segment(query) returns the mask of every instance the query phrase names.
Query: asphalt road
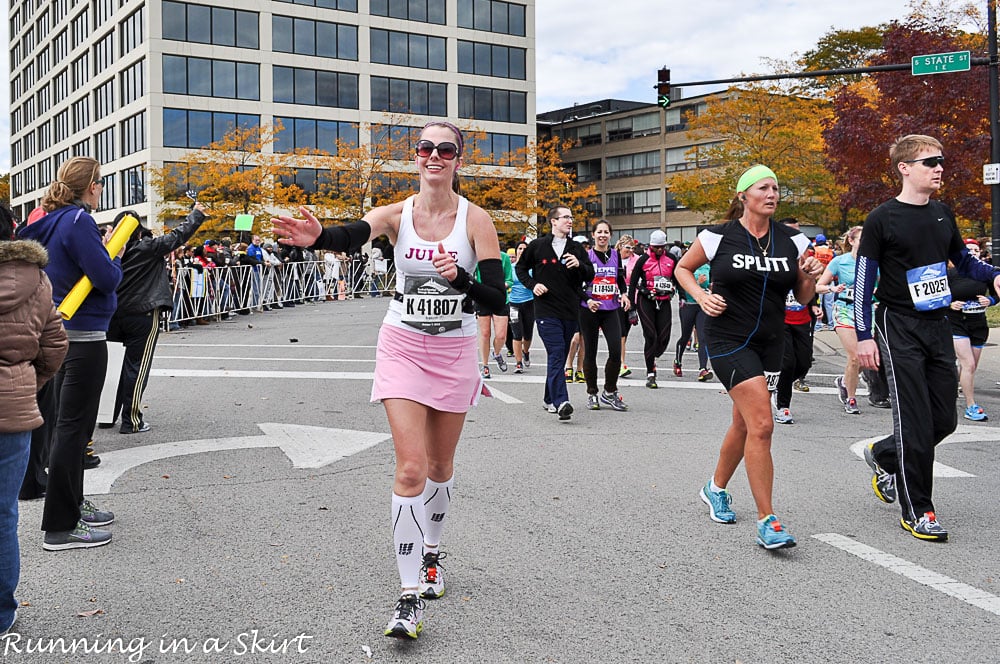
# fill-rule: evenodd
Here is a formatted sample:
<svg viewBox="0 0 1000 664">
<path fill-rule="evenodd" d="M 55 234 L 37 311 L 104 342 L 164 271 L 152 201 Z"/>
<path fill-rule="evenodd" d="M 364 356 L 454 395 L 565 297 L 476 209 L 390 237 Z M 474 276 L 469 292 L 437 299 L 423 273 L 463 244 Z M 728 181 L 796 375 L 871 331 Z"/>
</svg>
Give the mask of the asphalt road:
<svg viewBox="0 0 1000 664">
<path fill-rule="evenodd" d="M 383 409 L 369 400 L 375 340 L 386 301 L 362 299 L 248 316 L 162 337 L 145 401 L 151 432 L 130 437 L 99 429 L 94 440 L 106 472 L 144 447 L 150 460 L 126 468 L 94 502 L 117 513 L 112 544 L 98 549 L 50 553 L 41 550 L 41 502 L 21 503 L 22 605 L 16 634 L 0 638 L 3 662 L 582 662 L 994 662 L 1000 659 L 1000 583 L 994 517 L 1000 431 L 992 422 L 974 424 L 960 419 L 962 435 L 939 449 L 938 460 L 948 467 L 934 487 L 939 519 L 953 534 L 949 544 L 922 543 L 899 529 L 897 507 L 880 504 L 871 492 L 867 467 L 850 446 L 891 430 L 890 412 L 864 407 L 860 417 L 844 414 L 830 385 L 842 359 L 832 332 L 818 334 L 811 392 L 793 396 L 794 425 L 775 427 L 776 510 L 800 546 L 768 553 L 754 544 L 753 504 L 742 469 L 731 484 L 739 522 L 729 526 L 712 523 L 697 493 L 712 471 L 732 405 L 717 383 L 697 383 L 694 354 L 687 355 L 688 376 L 678 379 L 661 371 L 660 390 L 647 390 L 640 378 L 621 381 L 629 413 L 586 411 L 584 384 L 569 388 L 577 411 L 566 424 L 541 409 L 544 355 L 539 342 L 525 376 L 496 372 L 489 384 L 499 393 L 470 412 L 458 452 L 455 495 L 445 534 L 447 595 L 427 605 L 425 633 L 413 644 L 381 636 L 398 591 L 388 516 L 394 458 Z M 979 403 L 1000 419 L 1000 355 L 992 345 L 984 352 Z M 278 426 L 271 433 L 305 449 L 295 467 L 280 442 L 264 443 L 260 425 L 303 425 L 342 431 L 312 434 L 313 448 Z M 314 458 L 316 439 L 344 447 L 353 439 L 344 430 L 375 433 L 355 452 L 334 461 Z M 641 333 L 629 337 L 630 365 L 641 367 Z"/>
</svg>

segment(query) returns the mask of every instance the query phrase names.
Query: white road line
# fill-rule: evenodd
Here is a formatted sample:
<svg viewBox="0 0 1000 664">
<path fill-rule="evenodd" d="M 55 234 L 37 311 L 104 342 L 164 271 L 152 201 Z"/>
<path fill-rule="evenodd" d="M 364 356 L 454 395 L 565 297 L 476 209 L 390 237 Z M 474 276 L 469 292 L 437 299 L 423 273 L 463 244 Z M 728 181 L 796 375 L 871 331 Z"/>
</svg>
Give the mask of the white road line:
<svg viewBox="0 0 1000 664">
<path fill-rule="evenodd" d="M 351 345 L 312 345 L 296 343 L 266 344 L 205 344 L 183 343 L 168 343 L 160 342 L 157 347 L 194 347 L 217 348 L 296 348 L 346 348 L 375 349 L 377 346 Z"/>
<path fill-rule="evenodd" d="M 525 402 L 503 392 L 491 385 L 487 384 L 490 394 L 495 398 L 504 403 L 513 404 L 521 404 Z"/>
<path fill-rule="evenodd" d="M 845 536 L 835 533 L 814 534 L 812 537 L 860 558 L 883 567 L 893 572 L 996 615 L 1000 615 L 1000 598 L 987 592 L 960 582 L 864 544 Z"/>
<path fill-rule="evenodd" d="M 155 360 L 206 360 L 221 361 L 244 362 L 250 361 L 259 362 L 304 362 L 327 363 L 335 362 L 338 363 L 374 363 L 376 358 L 364 359 L 320 358 L 300 358 L 278 357 L 249 357 L 227 356 L 190 356 L 156 355 Z"/>
<path fill-rule="evenodd" d="M 950 478 L 959 477 L 975 477 L 975 475 L 946 465 L 934 460 L 933 467 L 933 477 L 946 477 Z M 853 443 L 850 447 L 851 451 L 860 458 L 864 459 L 864 450 L 870 443 L 877 442 L 886 436 L 877 436 Z M 940 444 L 948 442 L 948 438 Z"/>
</svg>

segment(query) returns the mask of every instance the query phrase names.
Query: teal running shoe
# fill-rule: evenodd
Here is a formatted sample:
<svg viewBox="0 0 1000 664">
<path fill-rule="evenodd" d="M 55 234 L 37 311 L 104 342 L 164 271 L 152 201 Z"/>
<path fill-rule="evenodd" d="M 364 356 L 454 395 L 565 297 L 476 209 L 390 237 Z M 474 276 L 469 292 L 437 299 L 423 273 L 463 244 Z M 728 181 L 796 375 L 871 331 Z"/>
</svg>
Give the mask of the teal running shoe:
<svg viewBox="0 0 1000 664">
<path fill-rule="evenodd" d="M 766 549 L 790 548 L 796 546 L 796 542 L 795 538 L 785 531 L 783 527 L 775 515 L 771 514 L 762 519 L 757 522 L 757 535 L 756 540 L 758 544 Z"/>
<path fill-rule="evenodd" d="M 717 492 L 712 490 L 710 481 L 700 490 L 700 498 L 710 507 L 710 518 L 717 523 L 731 524 L 736 522 L 736 517 L 735 513 L 731 508 L 732 497 L 725 488 Z"/>
</svg>

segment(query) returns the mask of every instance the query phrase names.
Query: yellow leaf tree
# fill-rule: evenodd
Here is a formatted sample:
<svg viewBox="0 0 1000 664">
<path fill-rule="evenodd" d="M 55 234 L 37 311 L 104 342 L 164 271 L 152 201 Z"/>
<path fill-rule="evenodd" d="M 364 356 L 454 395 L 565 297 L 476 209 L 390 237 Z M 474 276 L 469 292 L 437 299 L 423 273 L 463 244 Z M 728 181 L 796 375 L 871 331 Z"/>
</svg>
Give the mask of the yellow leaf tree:
<svg viewBox="0 0 1000 664">
<path fill-rule="evenodd" d="M 233 127 L 220 139 L 200 149 L 188 152 L 178 161 L 151 168 L 150 181 L 160 200 L 161 215 L 174 218 L 186 215 L 192 201 L 185 196 L 186 190 L 195 190 L 199 201 L 208 207 L 210 214 L 208 221 L 202 226 L 195 238 L 209 238 L 232 232 L 236 214 L 254 214 L 253 233 L 267 232 L 270 227 L 270 215 L 274 209 L 286 209 L 307 201 L 302 189 L 286 182 L 294 175 L 296 164 L 311 153 L 301 150 L 290 153 L 276 153 L 270 150 L 282 128 L 279 121 L 272 125 L 244 126 Z"/>
<path fill-rule="evenodd" d="M 9 208 L 10 204 L 10 173 L 6 173 L 0 176 L 0 204 L 1 204 Z"/>
<path fill-rule="evenodd" d="M 466 196 L 489 211 L 501 235 L 510 237 L 535 236 L 545 232 L 544 216 L 547 210 L 554 205 L 567 206 L 579 220 L 589 216 L 587 205 L 596 199 L 598 192 L 594 184 L 581 185 L 577 181 L 576 174 L 563 166 L 562 154 L 573 145 L 572 141 L 552 137 L 531 141 L 523 148 L 515 151 L 500 161 L 511 165 L 512 171 L 505 175 L 500 175 L 475 164 L 469 169 L 475 177 L 467 186 L 463 184 Z"/>
<path fill-rule="evenodd" d="M 823 122 L 832 114 L 828 102 L 787 93 L 779 85 L 755 85 L 743 89 L 731 88 L 724 94 L 709 98 L 705 114 L 688 117 L 688 139 L 701 145 L 697 150 L 697 160 L 715 166 L 676 173 L 668 181 L 668 188 L 681 203 L 692 210 L 703 212 L 712 220 L 719 219 L 725 214 L 734 196 L 735 182 L 745 169 L 756 163 L 766 164 L 777 174 L 782 194 L 779 215 L 796 216 L 802 221 L 828 228 L 838 225 L 844 213 L 837 204 L 842 190 L 824 164 L 824 143 L 821 132 Z"/>
</svg>

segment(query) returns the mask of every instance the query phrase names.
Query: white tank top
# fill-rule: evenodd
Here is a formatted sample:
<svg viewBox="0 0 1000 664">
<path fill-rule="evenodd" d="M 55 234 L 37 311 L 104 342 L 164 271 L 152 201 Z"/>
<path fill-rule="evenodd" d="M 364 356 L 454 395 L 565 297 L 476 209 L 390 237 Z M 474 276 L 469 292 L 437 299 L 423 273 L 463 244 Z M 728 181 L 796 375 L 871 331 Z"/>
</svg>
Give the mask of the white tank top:
<svg viewBox="0 0 1000 664">
<path fill-rule="evenodd" d="M 431 261 L 439 243 L 425 240 L 418 235 L 413 224 L 413 207 L 415 195 L 404 200 L 394 252 L 394 259 L 396 271 L 396 292 L 402 295 L 408 278 L 435 277 L 439 276 Z M 441 243 L 448 252 L 455 256 L 457 264 L 473 276 L 477 265 L 477 257 L 468 239 L 467 218 L 469 201 L 460 196 L 453 230 Z M 404 303 L 394 299 L 390 303 L 383 323 L 413 331 L 420 331 L 403 322 Z M 436 336 L 475 336 L 478 332 L 474 313 L 463 313 L 461 317 L 461 324 L 459 328 L 440 333 Z"/>
</svg>

